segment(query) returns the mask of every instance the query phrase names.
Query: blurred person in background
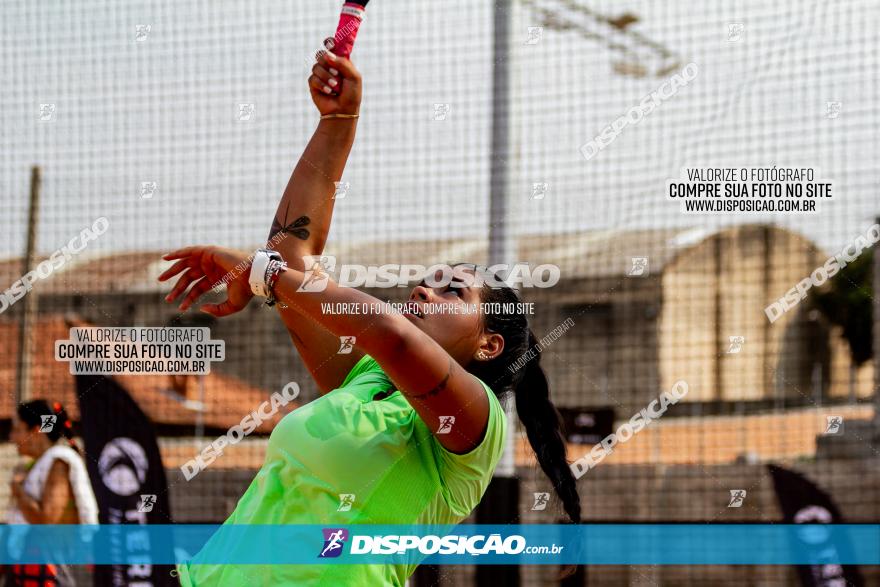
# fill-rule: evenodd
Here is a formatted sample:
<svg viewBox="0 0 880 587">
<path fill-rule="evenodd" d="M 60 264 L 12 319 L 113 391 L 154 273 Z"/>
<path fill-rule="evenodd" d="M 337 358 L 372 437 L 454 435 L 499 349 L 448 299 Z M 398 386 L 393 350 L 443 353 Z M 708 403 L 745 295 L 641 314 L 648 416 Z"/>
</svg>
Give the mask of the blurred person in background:
<svg viewBox="0 0 880 587">
<path fill-rule="evenodd" d="M 50 406 L 46 400 L 39 399 L 19 405 L 10 436 L 20 455 L 29 459 L 25 463 L 15 467 L 10 484 L 11 500 L 7 513 L 7 524 L 98 524 L 98 507 L 90 482 L 85 464 L 79 450 L 72 440 L 72 425 L 62 405 L 57 402 Z M 9 565 L 6 569 L 7 585 L 22 585 L 43 587 L 75 585 L 69 569 L 63 565 L 48 564 L 42 565 L 28 564 L 24 565 Z"/>
</svg>

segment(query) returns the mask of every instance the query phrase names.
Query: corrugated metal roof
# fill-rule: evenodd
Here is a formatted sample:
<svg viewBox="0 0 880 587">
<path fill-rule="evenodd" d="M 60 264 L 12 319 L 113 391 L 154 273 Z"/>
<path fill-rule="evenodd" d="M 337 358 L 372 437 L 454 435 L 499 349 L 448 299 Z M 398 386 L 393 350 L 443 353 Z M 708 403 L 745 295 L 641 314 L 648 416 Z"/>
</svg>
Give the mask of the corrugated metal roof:
<svg viewBox="0 0 880 587">
<path fill-rule="evenodd" d="M 559 265 L 563 279 L 614 277 L 625 275 L 631 267 L 631 256 L 649 256 L 651 274 L 657 273 L 681 250 L 694 245 L 712 234 L 701 229 L 685 228 L 653 229 L 592 231 L 547 235 L 528 235 L 520 237 L 517 261 L 536 264 L 549 263 Z M 75 257 L 49 278 L 34 285 L 42 293 L 108 293 L 112 292 L 147 293 L 169 291 L 172 285 L 159 283 L 156 279 L 171 263 L 160 259 L 167 250 L 82 254 Z M 459 261 L 486 264 L 488 252 L 488 239 L 481 238 L 419 241 L 330 242 L 324 254 L 337 256 L 337 263 L 380 265 L 390 263 L 427 265 Z M 21 258 L 0 261 L 0 287 L 6 289 L 21 276 Z M 263 244 L 254 244 L 253 249 L 259 248 Z"/>
</svg>

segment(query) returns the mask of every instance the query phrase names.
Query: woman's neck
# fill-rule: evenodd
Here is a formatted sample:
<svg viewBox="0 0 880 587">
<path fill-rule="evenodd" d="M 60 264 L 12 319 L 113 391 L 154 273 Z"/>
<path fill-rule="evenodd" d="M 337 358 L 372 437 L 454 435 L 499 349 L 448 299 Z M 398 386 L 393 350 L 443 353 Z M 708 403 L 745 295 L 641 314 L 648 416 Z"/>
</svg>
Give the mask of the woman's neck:
<svg viewBox="0 0 880 587">
<path fill-rule="evenodd" d="M 50 449 L 54 444 L 46 437 L 45 442 L 41 442 L 36 446 L 34 447 L 34 451 L 32 455 L 31 455 L 35 461 L 40 459 L 46 451 Z"/>
</svg>

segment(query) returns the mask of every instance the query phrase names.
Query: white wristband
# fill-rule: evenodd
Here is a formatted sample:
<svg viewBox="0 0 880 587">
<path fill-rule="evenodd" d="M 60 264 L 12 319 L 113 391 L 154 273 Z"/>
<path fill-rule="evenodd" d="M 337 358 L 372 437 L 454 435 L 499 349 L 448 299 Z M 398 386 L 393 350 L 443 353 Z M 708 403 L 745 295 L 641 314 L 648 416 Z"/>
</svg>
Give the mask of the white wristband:
<svg viewBox="0 0 880 587">
<path fill-rule="evenodd" d="M 269 297 L 271 293 L 266 282 L 267 280 L 267 269 L 270 261 L 274 259 L 281 260 L 281 255 L 277 252 L 264 249 L 260 249 L 255 252 L 249 276 L 249 283 L 252 291 L 256 296 L 265 297 Z"/>
</svg>

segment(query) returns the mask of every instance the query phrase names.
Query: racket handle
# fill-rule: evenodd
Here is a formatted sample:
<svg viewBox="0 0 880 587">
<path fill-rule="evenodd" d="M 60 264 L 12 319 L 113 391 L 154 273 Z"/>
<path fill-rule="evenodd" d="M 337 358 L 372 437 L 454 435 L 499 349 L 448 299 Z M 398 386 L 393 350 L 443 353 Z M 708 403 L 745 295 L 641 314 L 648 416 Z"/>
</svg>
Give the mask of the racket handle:
<svg viewBox="0 0 880 587">
<path fill-rule="evenodd" d="M 364 14 L 364 6 L 351 2 L 346 2 L 343 6 L 336 32 L 333 38 L 334 44 L 333 53 L 342 57 L 349 58 L 351 54 L 356 36 Z"/>
</svg>

